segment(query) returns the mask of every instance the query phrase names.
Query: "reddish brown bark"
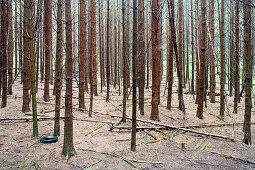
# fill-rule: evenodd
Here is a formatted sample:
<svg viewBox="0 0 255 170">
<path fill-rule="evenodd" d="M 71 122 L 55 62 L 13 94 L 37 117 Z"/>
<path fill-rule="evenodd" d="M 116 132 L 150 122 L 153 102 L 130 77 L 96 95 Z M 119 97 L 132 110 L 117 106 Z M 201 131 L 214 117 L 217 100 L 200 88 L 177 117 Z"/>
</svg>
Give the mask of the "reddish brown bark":
<svg viewBox="0 0 255 170">
<path fill-rule="evenodd" d="M 198 83 L 199 87 L 198 88 L 198 103 L 197 116 L 199 119 L 203 119 L 203 107 L 204 91 L 205 83 L 204 85 L 205 79 L 205 61 L 206 43 L 206 0 L 202 0 L 201 3 L 201 14 L 202 20 L 201 37 L 201 47 L 200 52 L 201 50 L 200 61 L 200 69 Z"/>
<path fill-rule="evenodd" d="M 9 18 L 8 25 L 9 25 L 8 28 L 9 32 L 8 30 L 8 94 L 11 95 L 12 95 L 12 91 L 13 75 L 13 21 L 12 16 L 13 18 L 12 9 L 12 3 L 10 3 L 12 2 L 8 3 L 8 9 L 9 7 L 8 12 L 9 17 L 8 20 Z"/>
<path fill-rule="evenodd" d="M 181 76 L 182 77 L 180 77 L 183 82 L 183 13 L 182 15 L 183 7 L 183 0 L 178 0 L 178 14 L 179 22 L 178 26 L 179 24 L 178 40 L 178 48 L 179 62 L 179 66 L 178 66 L 180 70 Z M 180 94 L 181 92 L 183 87 L 179 87 L 178 85 L 178 93 L 179 107 L 180 111 L 182 106 L 181 100 L 181 96 L 180 98 L 181 94 Z"/>
<path fill-rule="evenodd" d="M 86 0 L 81 0 L 80 3 L 80 16 L 79 23 L 80 21 L 79 28 L 80 29 L 79 32 L 80 33 L 79 40 L 80 38 L 79 55 L 80 58 L 79 63 L 79 108 L 84 109 L 85 109 L 84 93 L 85 91 L 85 68 L 86 50 L 86 12 Z"/>
<path fill-rule="evenodd" d="M 211 102 L 214 103 L 215 101 L 215 90 L 216 86 L 215 75 L 215 57 L 213 52 L 214 42 L 214 31 L 215 33 L 214 26 L 214 0 L 211 0 L 210 7 L 211 8 L 210 15 L 210 29 L 211 41 L 210 56 L 211 56 L 210 59 L 211 65 L 210 63 L 211 73 L 211 85 L 210 88 L 211 86 L 210 94 L 211 92 L 210 98 L 211 96 Z"/>
<path fill-rule="evenodd" d="M 107 89 L 106 102 L 109 102 L 109 98 L 110 82 L 110 36 L 109 38 L 110 34 L 109 36 L 110 29 L 109 31 L 110 27 L 110 20 L 109 16 L 110 18 L 109 9 L 110 11 L 109 6 L 109 1 L 111 0 L 107 0 L 107 31 L 106 38 L 107 36 L 106 49 L 106 71 L 107 85 Z"/>
<path fill-rule="evenodd" d="M 71 0 L 65 0 L 65 10 L 66 30 L 66 66 L 65 64 L 66 72 L 66 85 L 65 106 L 65 112 L 64 133 L 64 143 L 62 153 L 62 155 L 70 157 L 74 155 L 75 151 L 73 143 L 73 124 L 72 103 L 72 95 L 73 97 L 72 90 L 72 81 L 73 69 L 72 40 L 72 26 L 71 5 Z"/>
<path fill-rule="evenodd" d="M 151 8 L 152 8 L 151 28 L 152 32 L 151 31 L 152 37 L 152 99 L 151 103 L 152 107 L 151 112 L 151 117 L 149 117 L 153 120 L 159 120 L 159 112 L 158 107 L 159 103 L 160 91 L 160 1 L 158 0 L 152 0 L 152 4 Z"/>
<path fill-rule="evenodd" d="M 144 2 L 143 0 L 139 0 L 138 3 L 138 55 L 138 71 L 139 93 L 139 104 L 140 114 L 143 115 L 144 115 L 144 96 L 145 78 L 145 38 L 145 34 L 144 15 Z"/>
<path fill-rule="evenodd" d="M 44 20 L 44 26 L 45 44 L 45 74 L 44 91 L 44 101 L 46 101 L 46 102 L 50 100 L 49 91 L 50 72 L 51 66 L 51 50 L 52 32 L 52 1 L 50 0 L 44 0 L 45 15 Z"/>
</svg>

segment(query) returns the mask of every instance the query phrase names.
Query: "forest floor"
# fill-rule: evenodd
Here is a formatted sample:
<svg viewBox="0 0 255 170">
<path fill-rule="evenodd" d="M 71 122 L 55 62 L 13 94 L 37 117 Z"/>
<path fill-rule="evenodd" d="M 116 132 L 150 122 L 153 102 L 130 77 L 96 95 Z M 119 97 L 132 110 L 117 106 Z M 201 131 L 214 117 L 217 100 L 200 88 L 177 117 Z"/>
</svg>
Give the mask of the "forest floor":
<svg viewBox="0 0 255 170">
<path fill-rule="evenodd" d="M 105 103 L 105 91 L 94 98 L 93 114 L 92 118 L 88 117 L 88 112 L 82 112 L 78 110 L 78 89 L 76 83 L 74 83 L 73 116 L 74 114 L 74 144 L 76 151 L 76 155 L 68 160 L 61 155 L 63 144 L 63 120 L 61 120 L 61 134 L 57 143 L 49 144 L 43 144 L 39 142 L 40 137 L 53 134 L 54 120 L 39 121 L 39 138 L 32 138 L 32 121 L 0 121 L 0 169 L 92 169 L 191 169 L 255 169 L 255 144 L 248 146 L 242 143 L 243 135 L 242 126 L 244 111 L 244 98 L 239 105 L 238 114 L 232 114 L 233 106 L 233 97 L 227 97 L 226 112 L 225 120 L 219 119 L 219 97 L 216 98 L 216 103 L 213 104 L 208 101 L 208 107 L 204 109 L 204 120 L 196 119 L 196 112 L 197 106 L 192 95 L 188 94 L 184 96 L 187 115 L 187 119 L 185 121 L 181 112 L 182 111 L 178 110 L 177 87 L 174 87 L 173 102 L 173 107 L 171 111 L 166 109 L 166 100 L 167 92 L 164 96 L 164 86 L 162 83 L 160 111 L 160 123 L 172 126 L 179 127 L 195 125 L 199 126 L 190 129 L 205 133 L 215 134 L 226 137 L 226 139 L 215 138 L 179 130 L 150 130 L 137 132 L 137 143 L 136 152 L 130 151 L 130 144 L 131 132 L 128 128 L 120 130 L 115 128 L 110 132 L 111 125 L 119 122 L 121 118 L 109 116 L 110 115 L 116 115 L 121 116 L 122 104 L 122 95 L 119 95 L 118 88 L 110 92 L 110 103 Z M 17 80 L 13 87 L 14 91 L 12 96 L 8 96 L 8 107 L 0 109 L 0 119 L 7 118 L 32 118 L 31 113 L 22 113 L 22 86 Z M 43 84 L 40 83 L 37 97 L 38 103 L 38 118 L 54 117 L 54 110 L 55 100 L 51 94 L 51 102 L 43 102 Z M 145 115 L 141 116 L 138 110 L 138 119 L 146 120 L 150 121 L 151 99 L 151 90 L 145 90 Z M 131 94 L 127 103 L 128 107 L 127 109 L 128 117 L 131 116 L 132 105 Z M 139 126 L 144 127 L 160 127 L 149 123 L 145 123 L 138 121 Z M 127 123 L 118 125 L 124 127 L 132 126 L 129 119 Z M 89 94 L 86 93 L 86 107 L 89 108 Z M 255 111 L 253 107 L 252 114 L 252 122 L 255 123 Z M 254 123 L 252 126 L 253 141 L 255 140 L 254 136 L 255 128 Z M 235 125 L 219 126 L 227 123 L 236 123 Z M 61 116 L 64 116 L 64 109 L 61 109 Z M 62 106 L 64 104 L 64 90 L 63 92 Z M 52 95 L 52 85 L 50 90 Z"/>
</svg>

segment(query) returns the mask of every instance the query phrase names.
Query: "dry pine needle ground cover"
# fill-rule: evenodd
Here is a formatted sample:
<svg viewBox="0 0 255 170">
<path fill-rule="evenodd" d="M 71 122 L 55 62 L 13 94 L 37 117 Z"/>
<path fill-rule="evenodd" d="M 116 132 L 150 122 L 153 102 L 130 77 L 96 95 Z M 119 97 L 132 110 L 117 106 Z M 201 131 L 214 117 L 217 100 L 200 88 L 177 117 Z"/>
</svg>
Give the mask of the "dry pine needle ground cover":
<svg viewBox="0 0 255 170">
<path fill-rule="evenodd" d="M 170 111 L 166 110 L 166 95 L 163 94 L 164 85 L 162 85 L 161 95 L 160 116 L 160 123 L 172 126 L 179 127 L 198 125 L 189 129 L 201 132 L 215 134 L 235 139 L 233 140 L 209 137 L 179 130 L 162 129 L 144 130 L 137 132 L 137 152 L 130 151 L 130 145 L 131 131 L 125 128 L 132 126 L 130 119 L 124 125 L 123 123 L 112 129 L 112 126 L 119 122 L 120 118 L 108 115 L 116 115 L 121 116 L 122 104 L 122 96 L 118 94 L 118 90 L 114 89 L 111 91 L 109 104 L 105 102 L 105 92 L 94 98 L 93 118 L 89 118 L 86 111 L 82 112 L 78 110 L 78 88 L 74 87 L 73 111 L 74 119 L 74 143 L 77 155 L 68 160 L 61 155 L 63 140 L 63 120 L 61 120 L 61 134 L 57 143 L 51 144 L 43 144 L 38 141 L 40 137 L 53 134 L 54 121 L 52 119 L 39 121 L 39 138 L 32 138 L 32 121 L 0 121 L 0 169 L 82 169 L 186 169 L 190 168 L 195 169 L 251 169 L 255 168 L 255 145 L 245 146 L 242 142 L 243 135 L 242 128 L 244 109 L 244 100 L 241 101 L 237 114 L 232 114 L 233 106 L 233 97 L 227 97 L 226 116 L 224 120 L 219 119 L 219 97 L 216 98 L 217 102 L 212 105 L 208 100 L 208 107 L 204 109 L 204 119 L 200 120 L 196 118 L 196 111 L 197 107 L 192 95 L 188 94 L 184 95 L 187 114 L 187 119 L 184 121 L 182 113 L 178 109 L 177 93 L 173 93 L 173 109 Z M 21 113 L 22 99 L 22 86 L 17 80 L 14 86 L 14 95 L 8 97 L 8 107 L 0 109 L 0 118 L 14 118 L 18 119 L 23 118 L 32 118 L 31 113 Z M 55 100 L 51 95 L 51 102 L 45 103 L 43 100 L 43 84 L 40 84 L 38 95 L 38 118 L 53 117 Z M 149 120 L 150 114 L 151 91 L 145 89 L 145 116 L 138 115 L 138 119 Z M 131 101 L 131 94 L 127 103 L 127 112 L 130 117 L 132 108 Z M 150 124 L 138 121 L 139 127 L 161 127 Z M 89 94 L 85 94 L 87 109 L 89 106 Z M 252 122 L 255 123 L 254 115 L 255 111 L 253 107 L 252 114 Z M 64 103 L 64 86 L 62 94 L 62 106 Z M 255 131 L 254 125 L 251 126 L 253 135 Z M 225 126 L 219 126 L 219 124 L 232 124 Z M 64 116 L 64 109 L 62 109 L 61 116 Z M 251 139 L 255 141 L 254 134 Z M 175 92 L 178 87 L 174 87 Z"/>
</svg>

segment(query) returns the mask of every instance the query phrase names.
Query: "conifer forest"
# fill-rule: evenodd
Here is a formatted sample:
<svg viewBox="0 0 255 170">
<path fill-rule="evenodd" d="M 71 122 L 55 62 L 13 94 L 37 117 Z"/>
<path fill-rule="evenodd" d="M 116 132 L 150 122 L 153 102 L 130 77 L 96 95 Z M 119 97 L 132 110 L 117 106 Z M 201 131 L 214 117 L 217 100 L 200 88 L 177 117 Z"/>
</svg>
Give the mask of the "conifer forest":
<svg viewBox="0 0 255 170">
<path fill-rule="evenodd" d="M 255 169 L 255 18 L 255 0 L 0 0 L 0 169 L 163 169 Z"/>
</svg>

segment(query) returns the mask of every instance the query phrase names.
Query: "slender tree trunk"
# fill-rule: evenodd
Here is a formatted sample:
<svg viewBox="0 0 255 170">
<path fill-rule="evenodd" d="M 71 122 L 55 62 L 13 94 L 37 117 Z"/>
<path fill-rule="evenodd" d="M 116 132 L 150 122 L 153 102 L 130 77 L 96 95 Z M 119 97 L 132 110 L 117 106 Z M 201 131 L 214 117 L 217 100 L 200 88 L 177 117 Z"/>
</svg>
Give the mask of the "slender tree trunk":
<svg viewBox="0 0 255 170">
<path fill-rule="evenodd" d="M 252 20 L 251 9 L 252 1 L 250 0 L 244 0 L 243 10 L 244 12 L 244 46 L 245 66 L 245 105 L 244 124 L 243 129 L 244 133 L 244 137 L 243 142 L 248 145 L 251 144 L 251 118 L 252 100 L 251 95 L 252 85 L 252 81 L 253 63 L 252 48 L 252 38 L 251 34 L 252 26 Z"/>
<path fill-rule="evenodd" d="M 51 66 L 51 50 L 52 32 L 52 1 L 50 0 L 44 0 L 45 15 L 44 20 L 44 25 L 45 43 L 45 74 L 44 91 L 44 101 L 47 102 L 50 100 L 49 91 L 50 72 Z"/>
<path fill-rule="evenodd" d="M 36 88 L 35 84 L 36 80 L 35 77 L 36 69 L 36 65 L 35 48 L 34 48 L 35 43 L 36 27 L 34 23 L 35 21 L 33 20 L 34 16 L 34 12 L 35 4 L 34 0 L 28 0 L 28 7 L 29 5 L 28 12 L 28 25 L 29 43 L 29 51 L 30 69 L 30 78 L 31 84 L 30 82 L 31 88 L 32 100 L 32 104 L 33 122 L 33 137 L 37 137 L 38 135 L 38 130 L 37 115 L 37 111 L 36 92 Z M 37 10 L 40 10 L 40 4 L 39 7 Z"/>
<path fill-rule="evenodd" d="M 215 91 L 216 87 L 215 74 L 215 57 L 213 52 L 214 42 L 214 34 L 215 30 L 214 25 L 214 9 L 215 11 L 214 4 L 214 0 L 211 0 L 210 7 L 211 8 L 210 15 L 210 30 L 211 40 L 210 57 L 211 55 L 210 59 L 211 77 L 211 87 L 210 85 L 211 89 L 210 92 L 211 102 L 214 103 L 215 103 Z"/>
<path fill-rule="evenodd" d="M 63 52 L 62 54 L 63 48 L 62 50 L 63 42 L 63 26 L 62 22 L 63 16 L 63 0 L 58 0 L 57 19 L 57 38 L 56 57 L 55 76 L 55 84 L 56 94 L 55 115 L 54 134 L 55 136 L 59 136 L 60 134 L 60 120 L 59 122 L 60 116 L 61 102 L 62 76 L 62 58 Z M 82 1 L 81 1 L 81 7 L 83 7 Z"/>
<path fill-rule="evenodd" d="M 181 75 L 181 79 L 183 83 L 183 13 L 182 15 L 183 7 L 183 0 L 178 0 L 178 10 L 179 24 L 178 41 L 178 47 L 179 61 L 179 65 L 176 67 L 179 67 Z M 182 106 L 181 100 L 181 96 L 180 98 L 181 94 L 180 94 L 181 92 L 183 87 L 178 87 L 178 93 L 179 107 L 180 111 Z"/>
<path fill-rule="evenodd" d="M 91 42 L 90 47 L 90 83 L 91 87 L 90 92 L 90 103 L 89 114 L 90 118 L 92 116 L 93 104 L 93 94 L 97 95 L 97 69 L 96 52 L 96 2 L 95 0 L 91 0 L 90 9 L 91 18 L 90 38 L 91 36 L 90 44 Z"/>
<path fill-rule="evenodd" d="M 198 0 L 194 1 L 196 2 L 195 7 L 196 8 L 195 11 L 195 29 L 196 39 L 195 37 L 196 41 L 195 39 L 196 53 L 196 96 L 197 94 L 196 99 L 196 103 L 197 105 L 198 91 L 199 84 L 198 86 L 199 73 L 199 69 L 200 71 L 199 66 L 199 45 L 200 47 L 198 40 Z"/>
<path fill-rule="evenodd" d="M 239 0 L 235 0 L 235 88 L 234 105 L 234 110 L 233 112 L 237 114 L 238 112 L 238 104 L 240 96 L 239 91 L 240 93 L 240 82 L 239 63 L 239 50 L 240 52 L 239 43 Z"/>
<path fill-rule="evenodd" d="M 17 1 L 18 0 L 15 0 L 15 27 L 14 25 L 15 31 L 15 76 L 17 76 L 18 72 L 18 43 L 19 39 L 18 34 L 18 13 L 17 9 L 18 11 L 17 4 L 18 6 Z"/>
<path fill-rule="evenodd" d="M 189 5 L 191 6 L 191 37 L 192 53 L 192 71 L 191 86 L 191 92 L 193 95 L 193 97 L 195 93 L 194 86 L 194 76 L 195 78 L 194 72 L 195 74 L 194 65 L 194 61 L 195 63 L 194 56 L 194 27 L 193 12 L 193 5 Z M 191 4 L 193 4 L 193 1 L 191 0 Z"/>
<path fill-rule="evenodd" d="M 151 117 L 149 117 L 153 120 L 159 120 L 159 112 L 158 107 L 159 103 L 160 91 L 160 16 L 160 0 L 152 0 L 152 6 L 151 4 L 152 12 L 151 26 L 152 36 L 152 82 L 152 97 L 151 106 L 152 104 L 151 113 Z"/>
<path fill-rule="evenodd" d="M 73 69 L 72 40 L 72 27 L 71 6 L 71 0 L 65 0 L 65 11 L 66 31 L 66 67 L 66 86 L 65 107 L 65 112 L 64 133 L 64 143 L 62 153 L 62 155 L 67 156 L 70 158 L 71 156 L 75 155 L 75 151 L 73 143 L 73 125 L 72 104 L 72 81 Z"/>
<path fill-rule="evenodd" d="M 144 16 L 146 16 L 146 44 L 147 48 L 145 49 L 146 51 L 146 69 L 147 67 L 146 74 L 147 72 L 146 76 L 147 74 L 146 83 L 146 89 L 149 89 L 149 85 L 150 73 L 150 50 L 147 49 L 149 49 L 148 46 L 150 45 L 149 36 L 149 21 L 148 23 L 149 19 L 149 5 L 148 1 L 150 0 L 147 1 L 146 10 L 147 10 L 146 13 L 148 13 Z"/>
<path fill-rule="evenodd" d="M 81 109 L 85 109 L 84 93 L 85 91 L 85 67 L 86 49 L 86 28 L 86 0 L 80 0 L 80 12 L 79 27 L 80 31 L 78 32 L 80 33 L 79 40 L 80 38 L 79 55 L 80 59 L 79 60 L 79 108 Z"/>
<path fill-rule="evenodd" d="M 186 26 L 186 78 L 185 76 L 186 80 L 185 78 L 186 81 L 184 82 L 188 83 L 189 89 L 190 92 L 190 88 L 189 79 L 190 79 L 189 76 L 189 40 L 190 42 L 189 37 L 190 35 L 189 28 L 190 30 L 189 25 L 189 18 L 188 9 L 185 11 L 187 11 Z"/>
<path fill-rule="evenodd" d="M 221 61 L 220 68 L 221 66 L 220 81 L 220 116 L 223 117 L 224 117 L 225 107 L 225 27 L 224 29 L 225 25 L 224 19 L 225 17 L 225 4 L 224 0 L 221 0 L 221 14 L 220 31 L 220 49 Z"/>
<path fill-rule="evenodd" d="M 23 48 L 23 24 L 22 25 L 23 21 L 23 18 L 24 14 L 22 10 L 23 4 L 22 6 L 22 1 L 20 1 L 20 14 L 19 12 L 20 18 L 20 25 L 19 38 L 20 42 L 19 43 L 19 70 L 21 73 L 21 83 L 23 83 L 23 51 L 24 53 Z M 1 79 L 0 77 L 0 81 L 1 83 Z M 0 76 L 1 78 L 1 73 Z"/>
<path fill-rule="evenodd" d="M 8 27 L 8 0 L 1 0 L 1 9 L 2 13 L 1 18 L 1 40 L 2 52 L 1 56 L 2 60 L 2 79 L 3 83 L 2 88 L 2 101 L 1 108 L 3 108 L 7 106 L 7 62 L 8 58 L 7 49 L 7 45 Z M 1 89 L 1 85 L 0 87 Z"/>
<path fill-rule="evenodd" d="M 171 11 L 169 1 L 168 2 L 168 11 L 169 15 L 168 13 L 169 21 L 169 48 L 168 53 L 169 51 L 168 56 L 168 90 L 167 105 L 167 109 L 170 110 L 171 110 L 172 96 L 173 78 L 173 49 L 174 49 L 173 46 L 173 41 L 171 31 L 171 23 L 170 19 L 171 15 Z"/>
<path fill-rule="evenodd" d="M 118 37 L 117 28 L 117 19 L 116 15 L 117 9 L 116 7 L 114 10 L 114 84 L 113 82 L 114 88 L 116 88 L 117 82 L 117 63 L 118 61 L 117 54 L 118 56 L 117 51 L 117 35 Z"/>
<path fill-rule="evenodd" d="M 106 102 L 109 102 L 109 98 L 110 82 L 110 55 L 109 57 L 110 53 L 110 39 L 109 35 L 110 37 L 109 33 L 110 25 L 109 26 L 110 22 L 109 23 L 110 19 L 109 17 L 110 17 L 109 11 L 110 13 L 109 5 L 109 1 L 111 0 L 107 0 L 107 33 L 106 37 L 107 35 L 106 50 L 106 71 L 107 85 L 107 89 Z"/>
<path fill-rule="evenodd" d="M 199 81 L 198 96 L 198 103 L 197 116 L 199 119 L 203 119 L 203 107 L 204 91 L 205 83 L 204 85 L 205 79 L 205 65 L 206 41 L 206 0 L 202 0 L 201 3 L 201 11 L 202 21 L 201 38 L 201 46 L 200 65 L 200 69 L 198 83 Z"/>
<path fill-rule="evenodd" d="M 179 65 L 180 65 L 179 60 L 177 44 L 176 38 L 176 34 L 174 18 L 174 0 L 168 0 L 169 7 L 167 8 L 171 9 L 170 14 L 171 14 L 170 21 L 169 19 L 171 27 L 172 41 L 174 46 L 174 50 L 176 58 L 177 73 L 178 79 L 178 86 L 181 87 L 182 87 L 182 77 Z M 182 109 L 183 115 L 184 120 L 186 116 L 185 110 L 185 107 L 183 95 L 183 90 L 184 89 L 180 88 L 180 92 L 178 92 L 180 96 L 181 108 L 180 107 L 181 111 Z"/>
<path fill-rule="evenodd" d="M 145 78 L 145 37 L 144 39 L 145 35 L 144 14 L 144 2 L 143 0 L 139 0 L 138 3 L 138 42 L 138 69 L 139 93 L 139 104 L 140 114 L 143 115 L 144 115 L 144 96 Z"/>
<path fill-rule="evenodd" d="M 127 39 L 125 35 L 126 29 L 126 5 L 125 0 L 122 0 L 122 16 L 123 20 L 122 24 L 123 30 L 122 29 L 123 33 L 123 51 L 122 49 L 123 55 L 123 111 L 122 122 L 126 122 L 126 108 L 127 92 L 127 76 L 126 72 L 128 59 L 127 56 L 127 52 L 128 54 L 127 48 L 128 44 L 126 40 Z"/>
<path fill-rule="evenodd" d="M 102 75 L 101 80 L 102 78 L 101 82 L 102 80 L 102 85 L 104 88 L 106 83 L 105 82 L 105 32 L 104 19 L 102 13 L 101 15 L 101 22 L 102 20 L 101 25 L 101 59 L 102 67 L 101 65 L 102 71 Z M 101 12 L 103 9 L 103 4 L 101 1 Z"/>
<path fill-rule="evenodd" d="M 24 51 L 23 60 L 23 101 L 22 112 L 29 112 L 30 110 L 29 105 L 30 99 L 29 92 L 30 86 L 29 88 L 30 82 L 29 84 L 30 79 L 29 72 L 29 67 L 30 63 L 29 58 L 29 38 L 28 34 L 26 34 L 28 31 L 29 13 L 29 0 L 25 0 L 24 3 L 24 9 L 23 26 L 23 53 Z"/>
<path fill-rule="evenodd" d="M 127 27 L 125 35 L 127 38 L 127 40 L 126 40 L 128 44 L 127 47 L 127 53 L 128 51 L 127 55 L 128 59 L 127 68 L 126 74 L 127 72 L 127 86 L 129 89 L 130 85 L 130 14 L 129 16 L 130 12 L 130 0 L 127 0 L 127 6 L 126 4 L 127 9 L 126 20 L 126 27 Z"/>
<path fill-rule="evenodd" d="M 9 25 L 8 28 L 9 32 L 8 30 L 8 94 L 11 95 L 12 95 L 12 91 L 13 75 L 13 48 L 14 50 L 13 45 L 13 21 L 12 17 L 13 19 L 12 4 L 12 0 L 9 4 L 8 2 L 8 14 L 9 18 L 7 19 L 9 19 L 8 24 Z"/>
<path fill-rule="evenodd" d="M 132 151 L 136 151 L 136 130 L 137 124 L 136 117 L 137 99 L 137 62 L 138 48 L 137 50 L 138 44 L 138 36 L 137 21 L 138 23 L 137 16 L 138 12 L 137 4 L 137 0 L 133 0 L 133 55 L 132 60 L 133 78 L 133 87 L 132 106 L 132 125 L 131 144 L 131 149 Z M 156 0 L 152 0 L 154 1 Z"/>
</svg>

